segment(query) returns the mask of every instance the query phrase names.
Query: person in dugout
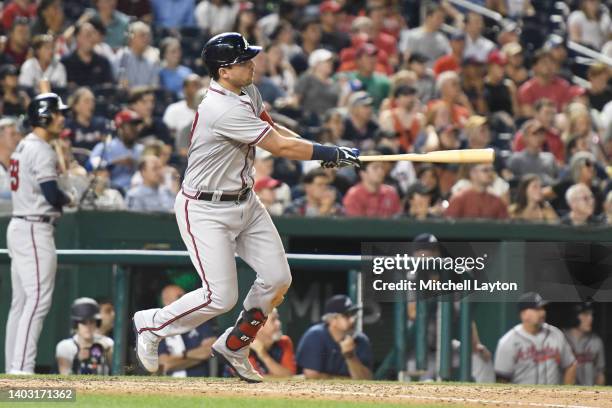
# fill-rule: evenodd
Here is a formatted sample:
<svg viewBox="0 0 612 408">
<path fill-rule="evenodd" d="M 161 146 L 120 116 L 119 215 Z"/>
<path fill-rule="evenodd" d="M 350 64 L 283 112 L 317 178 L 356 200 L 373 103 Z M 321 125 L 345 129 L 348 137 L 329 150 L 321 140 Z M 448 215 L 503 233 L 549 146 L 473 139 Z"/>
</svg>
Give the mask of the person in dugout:
<svg viewBox="0 0 612 408">
<path fill-rule="evenodd" d="M 325 379 L 347 377 L 354 379 L 372 379 L 372 367 L 373 359 L 370 341 L 364 333 L 355 333 L 355 319 L 360 307 L 354 304 L 348 296 L 342 295 L 336 295 L 327 300 L 321 322 L 310 327 L 302 337 L 297 349 L 297 364 L 302 368 L 305 379 Z"/>
<path fill-rule="evenodd" d="M 56 359 L 59 373 L 63 375 L 79 374 L 110 375 L 113 349 L 113 339 L 96 333 L 96 329 L 101 325 L 100 307 L 94 299 L 83 297 L 75 300 L 71 307 L 71 317 L 73 336 L 59 342 L 56 347 Z"/>
</svg>

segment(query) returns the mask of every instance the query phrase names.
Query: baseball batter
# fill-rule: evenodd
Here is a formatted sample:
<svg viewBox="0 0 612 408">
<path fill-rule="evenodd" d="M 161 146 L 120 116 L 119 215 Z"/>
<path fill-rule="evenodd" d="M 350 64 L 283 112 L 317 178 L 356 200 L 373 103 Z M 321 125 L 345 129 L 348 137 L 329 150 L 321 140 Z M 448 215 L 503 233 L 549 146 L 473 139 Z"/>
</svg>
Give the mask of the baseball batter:
<svg viewBox="0 0 612 408">
<path fill-rule="evenodd" d="M 515 326 L 499 340 L 495 356 L 495 370 L 498 381 L 519 384 L 574 384 L 576 373 L 576 360 L 570 346 L 561 330 L 545 322 L 546 314 L 544 307 L 547 304 L 538 293 L 529 292 L 521 296 L 519 300 L 519 307 L 521 323 Z"/>
<path fill-rule="evenodd" d="M 6 372 L 10 374 L 33 374 L 37 349 L 37 343 L 44 319 L 50 307 L 57 265 L 54 238 L 54 223 L 61 214 L 63 205 L 72 205 L 76 200 L 58 189 L 58 161 L 56 153 L 49 143 L 53 139 L 58 137 L 64 125 L 64 112 L 68 109 L 54 92 L 38 95 L 28 106 L 28 119 L 33 129 L 18 145 L 10 160 L 10 185 L 12 193 L 13 215 L 7 230 L 7 243 L 11 264 L 12 299 L 6 327 L 5 356 Z"/>
<path fill-rule="evenodd" d="M 605 385 L 605 358 L 603 341 L 598 335 L 592 332 L 593 312 L 593 307 L 591 302 L 575 305 L 574 312 L 576 317 L 575 324 L 569 329 L 564 332 L 577 360 L 576 381 L 576 385 Z"/>
<path fill-rule="evenodd" d="M 256 271 L 257 277 L 243 303 L 243 308 L 234 326 L 227 329 L 212 346 L 214 354 L 231 367 L 242 380 L 259 383 L 262 379 L 249 361 L 249 346 L 275 306 L 280 304 L 291 283 L 291 275 L 282 243 L 268 213 L 253 191 L 253 162 L 257 146 L 278 156 L 294 160 L 319 160 L 327 167 L 359 165 L 358 151 L 349 148 L 314 144 L 303 139 L 284 127 L 275 124 L 264 109 L 261 96 L 253 84 L 254 64 L 252 60 L 262 47 L 250 46 L 239 33 L 224 33 L 211 38 L 204 47 L 202 55 L 212 79 L 207 95 L 199 106 L 192 126 L 187 168 L 182 188 L 176 199 L 175 210 L 180 233 L 202 282 L 202 288 L 189 293 L 164 308 L 139 311 L 133 316 L 134 326 L 137 333 L 137 356 L 142 366 L 150 372 L 158 371 L 158 344 L 162 338 L 187 332 L 214 317 L 232 309 L 238 299 L 235 253 Z"/>
</svg>

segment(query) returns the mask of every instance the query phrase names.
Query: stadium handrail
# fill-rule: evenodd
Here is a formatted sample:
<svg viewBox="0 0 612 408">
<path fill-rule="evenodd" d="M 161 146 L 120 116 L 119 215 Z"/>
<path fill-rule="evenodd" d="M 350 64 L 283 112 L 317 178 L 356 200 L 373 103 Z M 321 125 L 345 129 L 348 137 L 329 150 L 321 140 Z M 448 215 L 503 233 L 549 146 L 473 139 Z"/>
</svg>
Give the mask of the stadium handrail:
<svg viewBox="0 0 612 408">
<path fill-rule="evenodd" d="M 612 58 L 574 41 L 568 40 L 567 43 L 567 47 L 573 51 L 580 53 L 588 57 L 598 61 L 606 64 L 612 67 Z"/>
<path fill-rule="evenodd" d="M 491 19 L 506 28 L 516 26 L 515 22 L 502 16 L 501 14 L 481 5 L 475 4 L 465 0 L 447 0 L 451 3 L 482 15 Z M 612 66 L 612 58 L 574 41 L 567 40 L 567 48 L 590 58 Z"/>
<path fill-rule="evenodd" d="M 506 29 L 510 29 L 515 28 L 517 24 L 513 21 L 504 17 L 499 13 L 488 8 L 484 6 L 476 4 L 466 0 L 447 0 L 451 3 L 479 14 L 493 20 L 499 24 Z"/>
</svg>

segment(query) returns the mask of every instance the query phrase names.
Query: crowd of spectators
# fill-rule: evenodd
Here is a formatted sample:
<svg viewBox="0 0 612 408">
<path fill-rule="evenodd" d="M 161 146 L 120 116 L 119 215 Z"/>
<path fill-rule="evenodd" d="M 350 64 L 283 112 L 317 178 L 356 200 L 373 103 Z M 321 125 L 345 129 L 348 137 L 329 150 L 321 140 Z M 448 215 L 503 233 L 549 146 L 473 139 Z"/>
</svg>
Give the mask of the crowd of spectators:
<svg viewBox="0 0 612 408">
<path fill-rule="evenodd" d="M 609 177 L 612 154 L 612 107 L 611 66 L 575 53 L 570 41 L 612 58 L 612 25 L 608 6 L 599 0 L 571 0 L 563 7 L 551 0 L 534 7 L 530 1 L 472 0 L 499 13 L 505 19 L 493 20 L 449 2 L 407 0 L 311 1 L 174 0 L 171 8 L 162 0 L 11 0 L 3 3 L 0 47 L 0 116 L 16 120 L 0 127 L 0 202 L 6 202 L 8 154 L 14 149 L 13 128 L 25 133 L 20 120 L 43 78 L 69 102 L 71 110 L 58 145 L 66 152 L 60 163 L 67 179 L 81 188 L 81 209 L 127 209 L 135 211 L 173 211 L 172 198 L 180 188 L 180 176 L 186 165 L 190 130 L 198 103 L 206 92 L 209 78 L 199 54 L 207 38 L 224 31 L 237 31 L 265 50 L 257 56 L 254 80 L 273 119 L 313 141 L 359 147 L 365 155 L 492 147 L 498 155 L 494 165 L 369 164 L 359 169 L 320 169 L 317 163 L 262 157 L 253 180 L 254 189 L 271 213 L 316 216 L 507 219 L 575 225 L 607 223 L 612 206 L 612 183 Z"/>
</svg>

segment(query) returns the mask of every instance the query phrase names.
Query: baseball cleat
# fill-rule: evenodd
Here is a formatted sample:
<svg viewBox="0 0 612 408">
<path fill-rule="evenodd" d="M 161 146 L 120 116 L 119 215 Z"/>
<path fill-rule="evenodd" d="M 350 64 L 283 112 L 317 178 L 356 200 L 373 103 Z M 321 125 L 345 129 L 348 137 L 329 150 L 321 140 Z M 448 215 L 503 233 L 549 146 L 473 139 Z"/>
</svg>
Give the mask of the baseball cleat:
<svg viewBox="0 0 612 408">
<path fill-rule="evenodd" d="M 237 351 L 230 350 L 226 345 L 226 341 L 233 328 L 234 327 L 229 327 L 215 342 L 212 347 L 213 353 L 222 362 L 230 366 L 238 377 L 243 380 L 250 383 L 259 383 L 263 381 L 263 377 L 254 369 L 249 360 L 249 347 L 245 346 Z"/>
<path fill-rule="evenodd" d="M 139 311 L 134 314 L 133 321 L 133 325 L 136 336 L 136 345 L 135 350 L 137 359 L 141 366 L 147 371 L 151 373 L 155 373 L 159 370 L 158 351 L 158 346 L 161 340 L 161 338 L 148 331 L 139 333 L 139 328 L 146 327 L 147 325 L 145 321 L 144 314 L 149 311 Z"/>
<path fill-rule="evenodd" d="M 14 375 L 23 376 L 30 375 L 34 375 L 34 373 L 33 372 L 29 372 L 17 370 L 12 370 L 5 373 L 8 375 Z"/>
</svg>

